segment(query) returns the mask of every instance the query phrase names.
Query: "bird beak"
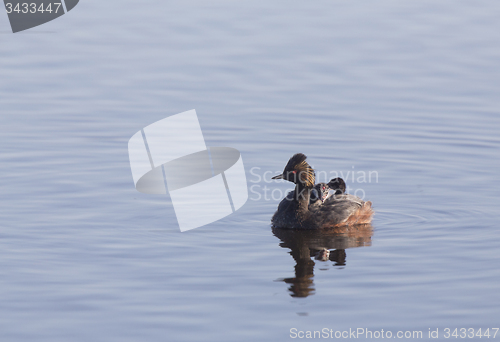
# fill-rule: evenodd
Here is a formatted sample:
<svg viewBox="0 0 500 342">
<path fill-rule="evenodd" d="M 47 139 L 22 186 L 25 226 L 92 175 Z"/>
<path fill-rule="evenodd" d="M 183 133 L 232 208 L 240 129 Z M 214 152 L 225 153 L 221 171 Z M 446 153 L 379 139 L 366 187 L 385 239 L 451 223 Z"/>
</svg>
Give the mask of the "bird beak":
<svg viewBox="0 0 500 342">
<path fill-rule="evenodd" d="M 283 174 L 279 174 L 281 175 L 278 175 L 274 177 L 271 178 L 273 179 L 283 179 Z"/>
</svg>

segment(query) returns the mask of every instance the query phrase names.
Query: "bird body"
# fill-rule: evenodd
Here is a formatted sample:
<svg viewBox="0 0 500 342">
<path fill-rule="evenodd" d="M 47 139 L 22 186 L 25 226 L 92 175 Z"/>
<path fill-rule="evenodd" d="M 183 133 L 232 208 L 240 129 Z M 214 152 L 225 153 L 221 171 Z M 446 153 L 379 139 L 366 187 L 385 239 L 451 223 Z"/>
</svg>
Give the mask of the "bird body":
<svg viewBox="0 0 500 342">
<path fill-rule="evenodd" d="M 272 178 L 275 179 L 284 179 L 295 183 L 295 190 L 289 193 L 281 202 L 272 218 L 273 225 L 277 227 L 304 229 L 318 229 L 338 226 L 370 223 L 373 213 L 370 201 L 366 202 L 355 196 L 345 193 L 345 182 L 340 178 L 332 179 L 325 187 L 324 183 L 315 184 L 315 173 L 306 161 L 306 155 L 299 153 L 291 157 L 282 174 Z M 334 190 L 335 194 L 323 199 L 325 188 Z M 311 201 L 311 193 L 319 190 L 316 200 Z M 314 188 L 319 185 L 319 189 Z"/>
</svg>

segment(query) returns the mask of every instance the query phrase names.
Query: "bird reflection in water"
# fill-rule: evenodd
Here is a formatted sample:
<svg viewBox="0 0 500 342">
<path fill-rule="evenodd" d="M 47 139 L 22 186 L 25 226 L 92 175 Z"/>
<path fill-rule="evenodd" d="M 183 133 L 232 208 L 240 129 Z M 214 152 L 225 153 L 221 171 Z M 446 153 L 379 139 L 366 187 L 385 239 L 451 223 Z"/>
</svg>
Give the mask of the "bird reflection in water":
<svg viewBox="0 0 500 342">
<path fill-rule="evenodd" d="M 272 228 L 273 234 L 281 240 L 280 246 L 291 250 L 290 254 L 296 262 L 295 269 L 295 278 L 278 279 L 290 285 L 289 289 L 291 297 L 305 297 L 314 294 L 315 290 L 313 278 L 315 262 L 312 258 L 322 261 L 333 261 L 335 266 L 346 266 L 346 249 L 356 247 L 371 246 L 371 238 L 373 234 L 373 228 L 371 224 L 348 226 L 316 230 L 308 230 L 286 229 L 275 227 Z"/>
</svg>

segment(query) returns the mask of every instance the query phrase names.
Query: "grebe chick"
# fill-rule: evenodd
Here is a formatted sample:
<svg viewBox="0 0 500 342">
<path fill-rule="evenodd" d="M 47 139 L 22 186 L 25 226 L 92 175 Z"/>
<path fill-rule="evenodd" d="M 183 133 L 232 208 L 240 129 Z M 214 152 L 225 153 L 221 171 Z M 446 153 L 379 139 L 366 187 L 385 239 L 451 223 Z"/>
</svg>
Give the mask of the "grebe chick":
<svg viewBox="0 0 500 342">
<path fill-rule="evenodd" d="M 330 191 L 331 189 L 328 184 L 322 183 L 317 183 L 312 189 L 310 195 L 310 205 L 319 205 L 323 203 L 330 195 Z"/>
<path fill-rule="evenodd" d="M 325 183 L 318 183 L 312 188 L 310 196 L 309 205 L 310 209 L 314 209 L 324 203 L 324 202 L 330 195 L 330 187 Z M 290 202 L 294 200 L 295 196 L 295 190 L 293 190 L 288 193 L 286 197 L 282 199 L 278 206 L 278 211 L 283 211 L 285 207 L 289 205 Z"/>
<path fill-rule="evenodd" d="M 315 174 L 313 169 L 306 161 L 306 155 L 299 153 L 290 158 L 282 174 L 272 178 L 275 179 L 285 179 L 295 184 L 294 196 L 290 200 L 282 201 L 272 219 L 273 226 L 285 228 L 310 229 L 317 229 L 337 226 L 370 223 L 373 212 L 371 208 L 371 202 L 366 202 L 353 195 L 341 194 L 327 198 L 323 204 L 310 206 L 310 199 L 315 180 Z M 337 187 L 341 191 L 341 187 Z"/>
<path fill-rule="evenodd" d="M 338 177 L 330 180 L 331 181 L 327 184 L 330 189 L 335 191 L 334 195 L 337 195 L 344 194 L 346 190 L 346 184 L 344 180 L 342 178 Z"/>
<path fill-rule="evenodd" d="M 322 183 L 317 183 L 312 189 L 310 195 L 310 206 L 313 205 L 318 206 L 325 202 L 326 199 L 331 195 L 330 191 L 332 190 L 334 195 L 340 195 L 345 193 L 346 188 L 346 184 L 342 178 L 337 177 L 331 180 L 328 184 Z"/>
</svg>

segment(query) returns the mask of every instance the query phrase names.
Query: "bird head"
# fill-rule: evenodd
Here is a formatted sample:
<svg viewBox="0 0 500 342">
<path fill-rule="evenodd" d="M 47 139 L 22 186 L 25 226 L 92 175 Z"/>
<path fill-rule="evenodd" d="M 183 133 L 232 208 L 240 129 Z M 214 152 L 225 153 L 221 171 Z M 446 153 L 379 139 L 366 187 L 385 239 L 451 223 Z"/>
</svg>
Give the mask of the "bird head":
<svg viewBox="0 0 500 342">
<path fill-rule="evenodd" d="M 279 175 L 272 178 L 273 179 L 284 179 L 296 184 L 301 184 L 307 187 L 312 188 L 315 182 L 315 174 L 314 170 L 306 161 L 306 157 L 303 153 L 298 153 L 291 157 L 284 169 L 283 173 Z"/>
</svg>

